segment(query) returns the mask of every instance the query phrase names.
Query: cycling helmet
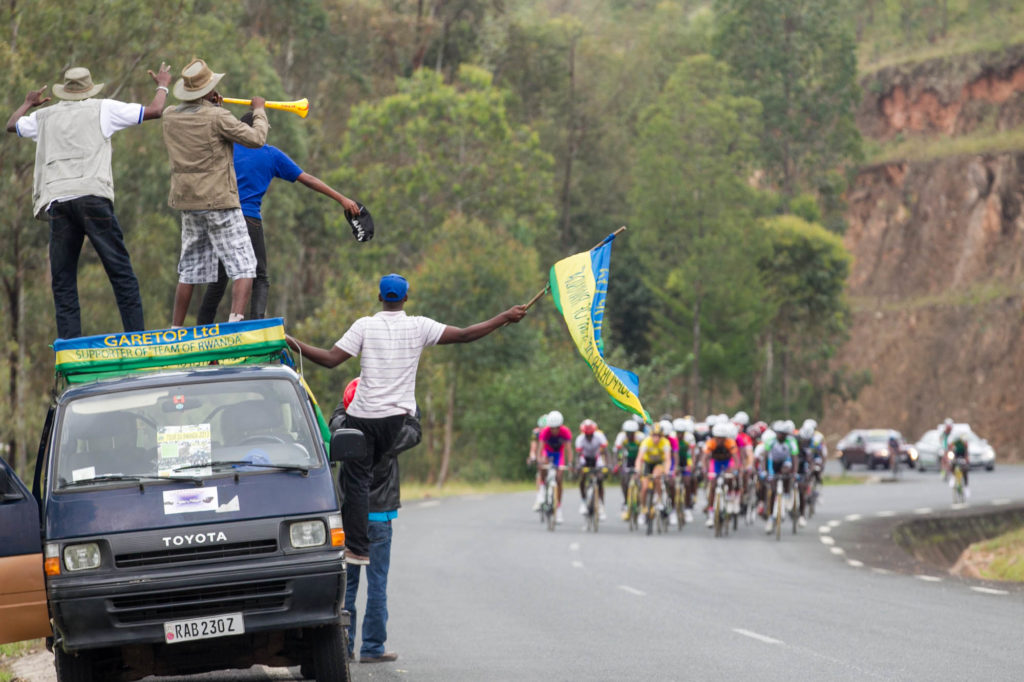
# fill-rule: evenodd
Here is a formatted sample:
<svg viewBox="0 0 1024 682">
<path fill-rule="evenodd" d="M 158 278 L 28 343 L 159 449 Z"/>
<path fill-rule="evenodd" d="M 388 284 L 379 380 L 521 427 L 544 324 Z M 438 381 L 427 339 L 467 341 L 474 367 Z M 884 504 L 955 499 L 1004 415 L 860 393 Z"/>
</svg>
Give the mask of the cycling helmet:
<svg viewBox="0 0 1024 682">
<path fill-rule="evenodd" d="M 687 445 L 692 446 L 696 444 L 696 439 L 693 433 L 689 431 L 684 431 L 682 435 L 682 439 Z"/>
<path fill-rule="evenodd" d="M 672 425 L 673 429 L 676 433 L 683 433 L 693 429 L 687 429 L 688 424 L 686 419 L 682 418 L 677 418 L 672 421 Z M 692 421 L 690 425 L 692 427 Z"/>
<path fill-rule="evenodd" d="M 585 419 L 580 425 L 580 431 L 587 435 L 591 435 L 596 432 L 597 428 L 597 423 L 590 419 Z"/>
<path fill-rule="evenodd" d="M 761 440 L 762 444 L 770 443 L 776 439 L 777 435 L 775 431 L 771 429 L 766 428 L 761 436 Z"/>
<path fill-rule="evenodd" d="M 761 438 L 768 428 L 767 424 L 761 420 L 749 426 L 747 430 L 748 435 L 755 439 Z"/>
<path fill-rule="evenodd" d="M 796 432 L 796 428 L 794 422 L 791 420 L 786 420 L 785 423 L 786 434 L 792 434 Z"/>
<path fill-rule="evenodd" d="M 813 423 L 808 424 L 806 421 L 801 427 L 798 433 L 798 435 L 801 439 L 808 440 L 812 439 L 815 433 L 815 429 Z"/>
<path fill-rule="evenodd" d="M 564 422 L 563 415 L 559 411 L 555 410 L 547 414 L 547 426 L 553 428 L 558 428 L 562 426 Z"/>
<path fill-rule="evenodd" d="M 634 433 L 638 431 L 639 427 L 636 421 L 629 419 L 624 421 L 622 425 L 622 431 L 629 433 Z"/>
<path fill-rule="evenodd" d="M 542 428 L 547 425 L 546 424 L 548 414 L 544 414 L 539 417 L 537 421 L 537 426 L 541 428 Z"/>
<path fill-rule="evenodd" d="M 672 434 L 674 430 L 671 420 L 667 419 L 662 419 L 659 423 L 662 429 L 662 433 L 666 435 Z"/>
<path fill-rule="evenodd" d="M 790 433 L 787 429 L 786 421 L 782 420 L 777 420 L 771 424 L 771 430 L 777 434 L 787 435 Z"/>
<path fill-rule="evenodd" d="M 952 430 L 954 423 L 952 419 L 947 417 L 943 422 L 942 426 L 947 432 Z"/>
<path fill-rule="evenodd" d="M 808 427 L 813 430 L 817 430 L 818 423 L 813 418 L 807 418 L 803 423 L 801 428 Z"/>
<path fill-rule="evenodd" d="M 355 395 L 356 389 L 360 381 L 360 377 L 356 377 L 350 381 L 344 390 L 343 395 L 343 408 L 347 410 Z"/>
<path fill-rule="evenodd" d="M 717 415 L 711 414 L 705 418 L 704 422 L 709 428 L 713 427 L 715 423 L 719 420 Z"/>
<path fill-rule="evenodd" d="M 732 429 L 728 423 L 720 422 L 713 425 L 711 432 L 713 437 L 718 438 L 729 438 Z"/>
<path fill-rule="evenodd" d="M 654 436 L 660 436 L 664 435 L 663 427 L 661 422 L 654 422 L 651 433 Z"/>
<path fill-rule="evenodd" d="M 750 419 L 748 414 L 743 411 L 739 411 L 732 417 L 732 422 L 742 427 L 746 427 L 749 423 Z"/>
</svg>

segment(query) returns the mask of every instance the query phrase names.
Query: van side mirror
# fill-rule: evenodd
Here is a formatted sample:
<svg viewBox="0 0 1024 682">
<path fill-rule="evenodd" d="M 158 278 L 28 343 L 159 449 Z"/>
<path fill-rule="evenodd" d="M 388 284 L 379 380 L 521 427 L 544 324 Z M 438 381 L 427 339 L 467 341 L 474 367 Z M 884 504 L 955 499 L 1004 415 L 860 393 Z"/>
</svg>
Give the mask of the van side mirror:
<svg viewBox="0 0 1024 682">
<path fill-rule="evenodd" d="M 365 438 L 362 432 L 356 429 L 342 428 L 332 432 L 330 444 L 330 459 L 331 463 L 360 460 L 366 456 L 366 445 Z"/>
</svg>

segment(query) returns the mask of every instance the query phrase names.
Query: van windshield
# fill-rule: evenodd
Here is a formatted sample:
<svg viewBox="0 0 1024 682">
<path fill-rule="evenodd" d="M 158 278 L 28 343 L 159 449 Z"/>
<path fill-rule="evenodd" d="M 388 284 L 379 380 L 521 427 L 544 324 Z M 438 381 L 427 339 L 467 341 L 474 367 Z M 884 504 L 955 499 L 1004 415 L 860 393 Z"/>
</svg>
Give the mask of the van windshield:
<svg viewBox="0 0 1024 682">
<path fill-rule="evenodd" d="M 261 378 L 184 384 L 179 386 L 131 389 L 76 399 L 67 404 L 60 419 L 56 455 L 57 488 L 126 480 L 152 482 L 157 480 L 276 470 L 280 468 L 303 470 L 321 466 L 314 432 L 295 386 L 287 380 Z"/>
</svg>

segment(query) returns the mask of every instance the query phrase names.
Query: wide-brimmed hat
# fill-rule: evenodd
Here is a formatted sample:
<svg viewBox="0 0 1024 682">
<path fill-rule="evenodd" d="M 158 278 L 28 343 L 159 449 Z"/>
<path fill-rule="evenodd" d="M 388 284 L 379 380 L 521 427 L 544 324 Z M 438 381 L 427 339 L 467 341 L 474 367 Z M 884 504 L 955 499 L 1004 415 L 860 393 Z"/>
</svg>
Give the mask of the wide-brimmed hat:
<svg viewBox="0 0 1024 682">
<path fill-rule="evenodd" d="M 194 59 L 181 72 L 181 77 L 174 85 L 172 91 L 175 97 L 183 101 L 191 101 L 201 99 L 215 88 L 225 74 L 213 72 L 202 59 Z"/>
<path fill-rule="evenodd" d="M 94 84 L 89 69 L 82 67 L 74 67 L 67 70 L 64 75 L 64 83 L 53 85 L 53 93 L 59 98 L 65 100 L 83 100 L 95 96 L 103 89 L 105 83 Z"/>
</svg>

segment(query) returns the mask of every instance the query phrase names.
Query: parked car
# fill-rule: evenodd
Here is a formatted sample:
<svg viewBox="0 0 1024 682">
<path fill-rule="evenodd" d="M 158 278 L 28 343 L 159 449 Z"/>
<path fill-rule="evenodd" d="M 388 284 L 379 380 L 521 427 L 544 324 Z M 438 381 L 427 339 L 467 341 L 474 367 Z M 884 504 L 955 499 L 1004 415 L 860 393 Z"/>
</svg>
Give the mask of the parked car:
<svg viewBox="0 0 1024 682">
<path fill-rule="evenodd" d="M 953 429 L 952 434 L 954 438 L 959 434 L 964 434 L 967 440 L 969 457 L 971 468 L 984 468 L 989 471 L 994 470 L 996 455 L 993 447 L 984 439 L 975 434 L 968 423 L 955 423 Z M 925 432 L 914 446 L 918 452 L 919 469 L 923 471 L 928 470 L 938 470 L 941 455 L 940 429 L 936 428 Z"/>
<path fill-rule="evenodd" d="M 890 429 L 855 429 L 842 438 L 837 445 L 838 456 L 845 470 L 849 470 L 854 464 L 864 464 L 871 470 L 877 467 L 890 468 L 889 439 L 894 436 L 899 444 L 900 460 L 902 465 L 913 468 L 916 464 L 918 457 L 916 449 L 905 442 L 900 432 Z"/>
</svg>

